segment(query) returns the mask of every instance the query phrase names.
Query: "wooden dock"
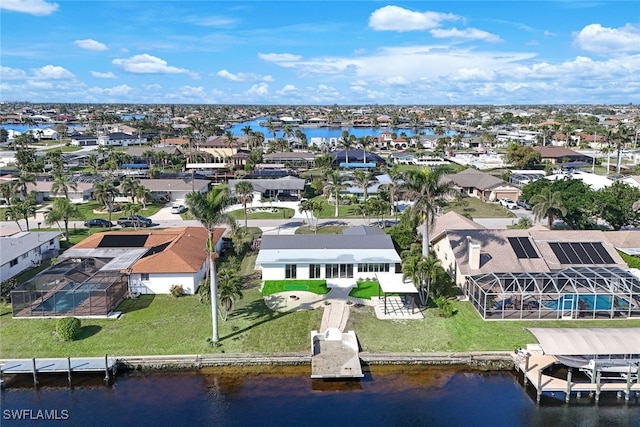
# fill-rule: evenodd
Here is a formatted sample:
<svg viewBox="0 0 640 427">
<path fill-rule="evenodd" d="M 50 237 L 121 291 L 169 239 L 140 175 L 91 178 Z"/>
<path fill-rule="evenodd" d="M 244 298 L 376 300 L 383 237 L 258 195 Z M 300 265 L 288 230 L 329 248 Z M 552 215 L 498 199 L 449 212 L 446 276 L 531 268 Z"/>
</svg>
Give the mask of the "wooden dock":
<svg viewBox="0 0 640 427">
<path fill-rule="evenodd" d="M 71 382 L 72 372 L 93 373 L 100 373 L 104 372 L 106 382 L 110 377 L 110 372 L 113 373 L 117 361 L 115 357 L 107 357 L 59 358 L 41 358 L 5 360 L 0 361 L 0 375 L 29 374 L 33 374 L 34 384 L 38 385 L 38 374 L 67 373 L 69 382 Z"/>
<path fill-rule="evenodd" d="M 572 393 L 584 393 L 595 396 L 595 400 L 598 401 L 601 392 L 609 392 L 624 393 L 625 400 L 629 400 L 633 392 L 640 393 L 640 375 L 637 381 L 632 381 L 630 375 L 615 382 L 603 382 L 599 373 L 591 382 L 577 382 L 572 379 L 572 370 L 570 367 L 566 379 L 562 379 L 544 374 L 544 370 L 555 364 L 560 363 L 555 356 L 547 355 L 530 355 L 528 356 L 515 356 L 515 360 L 517 369 L 524 373 L 524 378 L 525 386 L 528 382 L 533 385 L 537 392 L 537 402 L 539 402 L 542 394 L 560 392 L 565 393 L 565 400 L 568 402 Z"/>
</svg>

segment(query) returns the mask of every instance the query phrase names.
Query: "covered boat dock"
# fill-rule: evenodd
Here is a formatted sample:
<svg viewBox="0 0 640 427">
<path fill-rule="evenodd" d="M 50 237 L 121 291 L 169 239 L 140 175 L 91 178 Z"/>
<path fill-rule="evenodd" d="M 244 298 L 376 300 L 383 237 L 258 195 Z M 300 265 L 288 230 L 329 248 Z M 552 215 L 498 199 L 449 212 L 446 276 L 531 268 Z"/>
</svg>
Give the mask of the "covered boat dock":
<svg viewBox="0 0 640 427">
<path fill-rule="evenodd" d="M 625 396 L 625 400 L 629 400 L 633 392 L 640 396 L 640 376 L 637 371 L 640 361 L 640 328 L 527 328 L 538 340 L 539 345 L 529 345 L 527 351 L 521 351 L 516 354 L 516 367 L 523 372 L 525 385 L 530 382 L 535 388 L 538 403 L 543 393 L 565 392 L 565 401 L 569 401 L 572 393 L 579 397 L 583 393 L 593 396 L 598 402 L 602 391 L 612 391 Z M 564 365 L 567 369 L 566 378 L 561 378 L 553 375 L 549 372 L 554 365 Z M 573 375 L 574 369 L 583 374 L 584 380 L 576 379 Z"/>
</svg>

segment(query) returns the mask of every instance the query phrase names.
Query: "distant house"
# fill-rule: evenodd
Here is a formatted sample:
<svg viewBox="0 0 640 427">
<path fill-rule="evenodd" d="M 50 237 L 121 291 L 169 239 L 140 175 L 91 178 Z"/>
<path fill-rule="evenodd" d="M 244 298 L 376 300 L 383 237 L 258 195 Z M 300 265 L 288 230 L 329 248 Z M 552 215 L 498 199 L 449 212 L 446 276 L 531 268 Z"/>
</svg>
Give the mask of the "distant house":
<svg viewBox="0 0 640 427">
<path fill-rule="evenodd" d="M 294 199 L 298 200 L 301 198 L 306 180 L 292 176 L 286 176 L 272 179 L 267 178 L 259 179 L 230 179 L 228 183 L 231 193 L 235 195 L 235 188 L 239 182 L 251 182 L 254 192 L 259 194 L 262 199 L 278 198 L 287 199 Z"/>
<path fill-rule="evenodd" d="M 207 193 L 209 189 L 210 181 L 202 179 L 194 179 L 193 181 L 190 179 L 140 179 L 140 184 L 148 189 L 151 193 L 152 199 L 157 200 L 163 199 L 168 202 L 175 201 L 184 201 L 189 193 L 194 192 Z"/>
<path fill-rule="evenodd" d="M 362 278 L 374 278 L 376 273 L 390 273 L 400 275 L 400 258 L 389 235 L 376 228 L 363 226 L 357 226 L 345 230 L 340 235 L 263 235 L 256 263 L 262 271 L 262 280 L 305 279 L 325 279 L 329 281 L 339 279 L 356 280 Z"/>
<path fill-rule="evenodd" d="M 584 155 L 568 148 L 556 146 L 538 146 L 533 148 L 534 150 L 540 153 L 542 161 L 548 161 L 554 164 L 569 162 L 592 162 L 592 157 Z"/>
<path fill-rule="evenodd" d="M 516 187 L 497 177 L 481 171 L 470 168 L 458 173 L 445 175 L 442 179 L 453 183 L 455 187 L 459 189 L 461 195 L 475 197 L 485 202 L 490 201 L 496 201 L 502 198 L 509 198 L 515 201 L 519 198 L 520 190 Z"/>
<path fill-rule="evenodd" d="M 27 183 L 27 192 L 35 191 L 36 195 L 36 201 L 39 203 L 58 197 L 64 198 L 65 197 L 64 193 L 60 191 L 54 195 L 52 189 L 55 181 L 37 181 L 34 183 Z M 90 200 L 93 192 L 93 184 L 82 182 L 75 183 L 76 188 L 74 189 L 70 187 L 68 189 L 68 198 L 71 203 L 82 203 Z"/>
<path fill-rule="evenodd" d="M 316 155 L 308 152 L 277 152 L 275 153 L 265 154 L 263 157 L 263 167 L 267 168 L 276 167 L 285 168 L 283 167 L 305 168 L 309 169 L 314 167 Z"/>
<path fill-rule="evenodd" d="M 129 134 L 121 132 L 114 132 L 104 135 L 100 135 L 98 138 L 98 145 L 103 146 L 120 146 L 141 145 L 146 143 L 146 139 L 141 138 L 140 136 L 134 135 Z"/>
<path fill-rule="evenodd" d="M 20 232 L 12 235 L 0 237 L 0 280 L 3 281 L 11 278 L 30 268 L 40 265 L 43 260 L 47 260 L 58 255 L 60 247 L 59 237 L 61 233 L 57 232 Z"/>
<path fill-rule="evenodd" d="M 98 138 L 97 136 L 89 135 L 74 135 L 71 139 L 70 145 L 75 146 L 94 146 L 98 145 Z"/>
</svg>

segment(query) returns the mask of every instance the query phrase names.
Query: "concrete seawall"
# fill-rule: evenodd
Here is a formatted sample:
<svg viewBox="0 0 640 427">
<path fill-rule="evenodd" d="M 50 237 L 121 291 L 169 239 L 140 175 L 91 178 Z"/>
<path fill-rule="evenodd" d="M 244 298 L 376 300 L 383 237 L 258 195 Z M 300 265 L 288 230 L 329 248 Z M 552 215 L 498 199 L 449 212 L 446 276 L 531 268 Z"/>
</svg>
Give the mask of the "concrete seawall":
<svg viewBox="0 0 640 427">
<path fill-rule="evenodd" d="M 307 353 L 279 353 L 277 354 L 202 354 L 180 355 L 142 356 L 127 356 L 117 357 L 118 363 L 124 368 L 140 370 L 169 369 L 190 369 L 214 366 L 258 366 L 262 365 L 277 366 L 298 366 L 311 365 L 311 356 Z M 515 368 L 514 360 L 511 352 L 471 352 L 449 353 L 377 353 L 361 352 L 359 358 L 364 365 L 410 365 L 414 364 L 429 365 L 462 365 L 481 370 L 511 370 Z"/>
</svg>

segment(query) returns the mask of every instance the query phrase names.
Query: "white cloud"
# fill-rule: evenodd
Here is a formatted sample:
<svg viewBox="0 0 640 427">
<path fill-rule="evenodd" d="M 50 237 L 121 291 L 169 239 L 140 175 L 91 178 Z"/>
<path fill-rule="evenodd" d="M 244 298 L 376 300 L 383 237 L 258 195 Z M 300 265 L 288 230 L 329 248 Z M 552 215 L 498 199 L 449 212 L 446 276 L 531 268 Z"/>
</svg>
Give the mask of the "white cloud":
<svg viewBox="0 0 640 427">
<path fill-rule="evenodd" d="M 0 66 L 0 81 L 13 80 L 22 80 L 27 78 L 26 74 L 23 70 L 15 68 L 6 67 L 4 66 Z"/>
<path fill-rule="evenodd" d="M 456 21 L 460 19 L 457 15 L 434 12 L 417 12 L 395 6 L 385 6 L 373 12 L 369 19 L 369 27 L 378 31 L 397 31 L 401 32 L 421 30 L 426 30 L 438 27 L 445 21 Z"/>
<path fill-rule="evenodd" d="M 436 38 L 454 38 L 472 40 L 483 40 L 489 42 L 498 42 L 503 40 L 499 36 L 485 31 L 473 28 L 467 28 L 460 30 L 456 28 L 446 29 L 438 29 L 440 28 L 430 30 L 430 34 Z"/>
<path fill-rule="evenodd" d="M 76 78 L 74 74 L 62 67 L 50 65 L 45 66 L 37 69 L 33 69 L 33 74 L 36 79 L 46 80 L 51 79 L 57 80 L 60 79 L 71 79 Z"/>
<path fill-rule="evenodd" d="M 240 73 L 234 74 L 225 69 L 224 69 L 217 72 L 216 75 L 222 78 L 233 81 L 237 82 L 252 81 L 262 81 L 269 82 L 273 81 L 272 76 L 268 75 L 262 75 L 251 73 Z"/>
<path fill-rule="evenodd" d="M 269 86 L 265 83 L 261 83 L 253 85 L 249 90 L 245 91 L 245 95 L 252 96 L 263 96 L 268 95 L 269 91 Z"/>
<path fill-rule="evenodd" d="M 385 79 L 385 82 L 390 85 L 405 85 L 410 84 L 410 80 L 409 82 L 405 77 L 401 76 L 393 76 Z"/>
<path fill-rule="evenodd" d="M 25 13 L 37 16 L 47 16 L 58 10 L 59 6 L 57 3 L 51 3 L 41 0 L 3 0 L 0 4 L 0 9 L 16 12 Z"/>
<path fill-rule="evenodd" d="M 179 91 L 183 97 L 194 97 L 201 98 L 205 96 L 205 91 L 203 87 L 201 86 L 196 87 L 190 86 L 182 86 Z"/>
<path fill-rule="evenodd" d="M 112 72 L 105 72 L 91 71 L 91 75 L 97 78 L 110 79 L 116 78 L 116 75 Z"/>
<path fill-rule="evenodd" d="M 297 91 L 296 85 L 288 84 L 286 85 L 278 92 L 283 94 L 289 92 L 293 92 Z"/>
<path fill-rule="evenodd" d="M 584 50 L 602 54 L 613 53 L 636 52 L 640 52 L 640 27 L 628 24 L 620 28 L 610 28 L 604 27 L 599 24 L 591 24 L 586 26 L 579 32 L 574 35 L 574 45 Z"/>
<path fill-rule="evenodd" d="M 108 50 L 108 47 L 104 44 L 95 40 L 91 39 L 84 39 L 82 40 L 78 40 L 74 41 L 74 44 L 79 47 L 86 50 L 97 51 L 103 51 Z"/>
<path fill-rule="evenodd" d="M 201 17 L 188 20 L 188 22 L 198 25 L 203 26 L 215 26 L 217 27 L 222 26 L 226 26 L 235 25 L 237 22 L 237 20 L 232 18 L 221 16 L 211 16 L 209 17 Z"/>
<path fill-rule="evenodd" d="M 299 61 L 302 57 L 298 55 L 286 53 L 282 54 L 272 53 L 263 54 L 265 53 L 258 53 L 258 57 L 263 60 L 270 62 L 280 63 L 282 62 Z"/>
<path fill-rule="evenodd" d="M 118 58 L 113 60 L 112 63 L 120 67 L 127 72 L 138 74 L 190 74 L 189 70 L 168 65 L 167 61 L 163 60 L 160 58 L 147 54 L 142 54 L 127 58 Z"/>
</svg>

